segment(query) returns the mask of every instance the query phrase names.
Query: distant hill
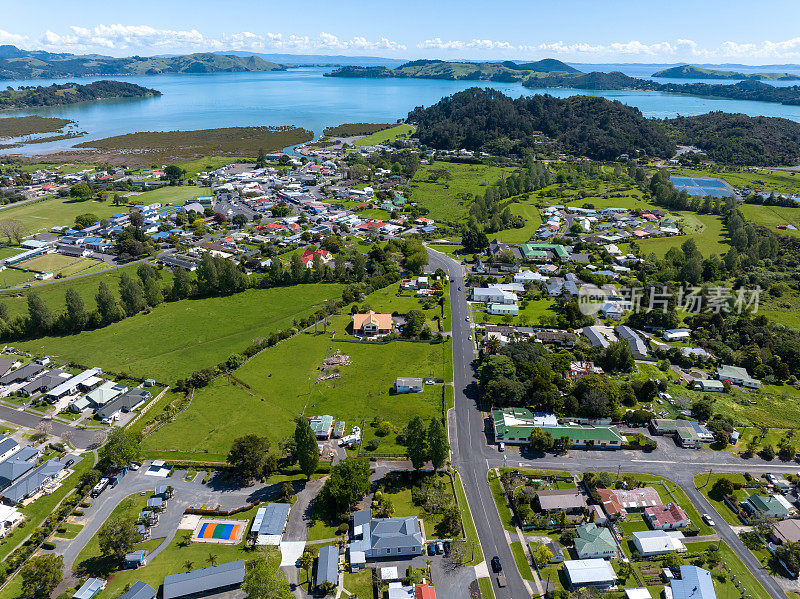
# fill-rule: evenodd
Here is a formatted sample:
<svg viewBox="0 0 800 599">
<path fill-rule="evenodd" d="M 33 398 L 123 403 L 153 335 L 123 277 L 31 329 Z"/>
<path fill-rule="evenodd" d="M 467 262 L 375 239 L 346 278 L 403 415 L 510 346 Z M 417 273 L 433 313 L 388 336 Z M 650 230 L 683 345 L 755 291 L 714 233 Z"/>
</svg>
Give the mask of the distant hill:
<svg viewBox="0 0 800 599">
<path fill-rule="evenodd" d="M 532 63 L 520 64 L 512 62 L 457 62 L 428 59 L 407 62 L 395 68 L 377 66 L 373 67 L 346 66 L 324 75 L 331 77 L 396 78 L 420 78 L 454 80 L 511 82 L 520 81 L 557 72 L 561 73 L 576 74 L 581 72 L 558 60 L 548 59 Z"/>
<path fill-rule="evenodd" d="M 300 66 L 321 65 L 331 66 L 336 65 L 367 66 L 378 66 L 395 67 L 405 63 L 406 59 L 401 59 L 367 56 L 357 56 L 310 54 L 264 53 L 257 53 L 241 51 L 224 51 L 215 53 L 236 56 L 255 56 L 271 62 L 286 65 Z"/>
<path fill-rule="evenodd" d="M 162 95 L 160 91 L 143 87 L 129 82 L 111 81 L 95 81 L 86 85 L 70 83 L 60 85 L 20 87 L 17 91 L 12 89 L 0 91 L 0 109 L 15 109 L 35 107 L 63 105 L 80 102 L 114 98 L 136 98 L 153 97 Z"/>
<path fill-rule="evenodd" d="M 164 57 L 147 57 L 135 56 L 120 58 L 92 55 L 53 54 L 44 52 L 20 50 L 14 46 L 0 46 L 0 79 L 49 78 L 118 75 L 152 75 L 170 73 L 199 73 L 269 71 L 285 70 L 284 66 L 253 56 L 240 56 L 203 53 Z"/>
<path fill-rule="evenodd" d="M 703 68 L 689 65 L 683 65 L 661 70 L 651 75 L 654 77 L 680 79 L 711 79 L 734 80 L 760 80 L 787 81 L 800 80 L 800 76 L 788 73 L 767 72 L 746 74 L 741 72 Z"/>
</svg>

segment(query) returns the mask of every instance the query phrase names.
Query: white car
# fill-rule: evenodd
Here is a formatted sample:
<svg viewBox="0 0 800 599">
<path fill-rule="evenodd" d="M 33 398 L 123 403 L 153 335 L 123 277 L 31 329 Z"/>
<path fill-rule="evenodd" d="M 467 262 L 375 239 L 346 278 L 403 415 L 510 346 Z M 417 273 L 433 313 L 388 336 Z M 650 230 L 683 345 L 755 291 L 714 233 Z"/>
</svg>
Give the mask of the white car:
<svg viewBox="0 0 800 599">
<path fill-rule="evenodd" d="M 129 469 L 132 471 L 137 471 L 140 469 L 141 465 L 138 463 L 133 463 L 129 465 Z"/>
<path fill-rule="evenodd" d="M 702 516 L 702 518 L 708 526 L 714 527 L 715 526 L 715 522 L 714 521 L 708 514 L 704 513 Z"/>
</svg>

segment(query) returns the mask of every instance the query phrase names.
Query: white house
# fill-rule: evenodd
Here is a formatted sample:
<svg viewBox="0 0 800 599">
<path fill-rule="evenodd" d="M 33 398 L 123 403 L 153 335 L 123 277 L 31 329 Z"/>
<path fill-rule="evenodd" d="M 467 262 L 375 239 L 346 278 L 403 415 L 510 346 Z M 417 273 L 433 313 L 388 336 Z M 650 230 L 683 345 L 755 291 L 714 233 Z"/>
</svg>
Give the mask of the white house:
<svg viewBox="0 0 800 599">
<path fill-rule="evenodd" d="M 648 530 L 633 532 L 633 542 L 638 552 L 643 556 L 647 557 L 657 555 L 662 555 L 674 552 L 685 552 L 686 548 L 680 539 L 684 536 L 679 532 L 668 532 L 660 530 Z"/>
<path fill-rule="evenodd" d="M 722 365 L 717 370 L 717 378 L 722 381 L 728 381 L 732 383 L 743 387 L 756 389 L 761 388 L 761 382 L 751 377 L 750 376 L 745 368 L 728 365 Z"/>
<path fill-rule="evenodd" d="M 516 293 L 504 291 L 503 290 L 491 287 L 485 288 L 475 288 L 473 291 L 473 301 L 491 304 L 514 304 L 518 299 Z"/>
</svg>

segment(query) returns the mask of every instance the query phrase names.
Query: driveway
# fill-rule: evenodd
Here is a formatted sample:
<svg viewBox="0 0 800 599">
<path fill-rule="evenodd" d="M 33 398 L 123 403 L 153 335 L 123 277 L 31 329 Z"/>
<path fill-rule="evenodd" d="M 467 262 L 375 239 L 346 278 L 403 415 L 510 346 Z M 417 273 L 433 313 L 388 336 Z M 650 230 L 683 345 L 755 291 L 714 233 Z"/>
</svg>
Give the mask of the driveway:
<svg viewBox="0 0 800 599">
<path fill-rule="evenodd" d="M 61 438 L 66 434 L 70 437 L 70 443 L 75 447 L 79 449 L 86 449 L 99 441 L 98 432 L 105 441 L 106 431 L 99 429 L 83 429 L 62 423 L 56 420 L 46 419 L 41 416 L 36 415 L 20 410 L 8 407 L 4 405 L 0 405 L 0 420 L 4 420 L 13 424 L 31 429 L 35 429 L 43 420 L 47 420 L 51 425 L 51 434 Z"/>
</svg>

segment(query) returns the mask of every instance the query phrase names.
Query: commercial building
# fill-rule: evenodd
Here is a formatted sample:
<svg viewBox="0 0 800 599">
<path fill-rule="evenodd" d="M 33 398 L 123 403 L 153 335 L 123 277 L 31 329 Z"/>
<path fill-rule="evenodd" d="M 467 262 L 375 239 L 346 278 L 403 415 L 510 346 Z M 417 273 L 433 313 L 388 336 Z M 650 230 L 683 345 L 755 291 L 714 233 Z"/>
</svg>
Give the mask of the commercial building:
<svg viewBox="0 0 800 599">
<path fill-rule="evenodd" d="M 173 599 L 200 596 L 233 590 L 239 587 L 244 580 L 245 570 L 245 560 L 236 561 L 182 573 L 165 576 L 163 587 L 163 599 Z"/>
<path fill-rule="evenodd" d="M 569 425 L 559 425 L 554 415 L 535 414 L 529 410 L 521 408 L 494 409 L 492 413 L 495 441 L 514 444 L 527 444 L 533 428 L 540 428 L 551 435 L 555 439 L 566 437 L 569 441 L 569 446 L 575 448 L 620 449 L 625 441 L 615 426 Z"/>
</svg>

